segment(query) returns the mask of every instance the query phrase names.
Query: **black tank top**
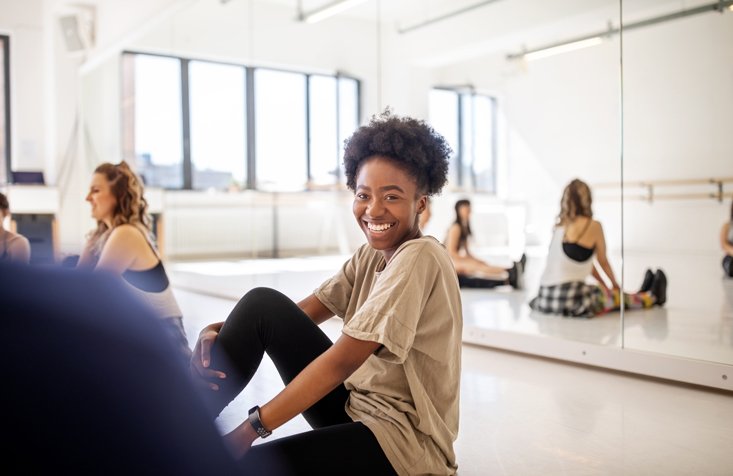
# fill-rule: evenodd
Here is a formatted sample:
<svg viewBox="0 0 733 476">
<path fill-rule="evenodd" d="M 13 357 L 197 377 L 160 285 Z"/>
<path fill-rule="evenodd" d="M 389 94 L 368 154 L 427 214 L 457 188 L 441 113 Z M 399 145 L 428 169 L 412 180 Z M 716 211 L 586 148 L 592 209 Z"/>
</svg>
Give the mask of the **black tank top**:
<svg viewBox="0 0 733 476">
<path fill-rule="evenodd" d="M 164 291 L 169 285 L 169 281 L 162 262 L 159 259 L 157 265 L 150 269 L 138 271 L 128 270 L 122 273 L 122 277 L 131 285 L 143 291 L 156 293 Z"/>
<path fill-rule="evenodd" d="M 592 257 L 594 252 L 595 247 L 590 248 L 577 244 L 577 241 L 579 241 L 588 229 L 591 223 L 590 218 L 579 236 L 577 237 L 576 242 L 571 243 L 564 240 L 562 244 L 563 251 L 567 257 L 577 262 L 582 262 L 586 261 Z"/>
</svg>

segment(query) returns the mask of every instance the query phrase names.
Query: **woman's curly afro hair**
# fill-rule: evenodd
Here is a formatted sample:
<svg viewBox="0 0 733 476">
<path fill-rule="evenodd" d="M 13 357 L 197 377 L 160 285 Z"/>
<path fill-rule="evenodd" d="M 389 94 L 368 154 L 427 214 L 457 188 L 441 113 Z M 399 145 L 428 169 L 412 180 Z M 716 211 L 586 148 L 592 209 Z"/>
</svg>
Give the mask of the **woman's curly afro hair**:
<svg viewBox="0 0 733 476">
<path fill-rule="evenodd" d="M 430 196 L 440 193 L 447 180 L 448 166 L 448 158 L 452 151 L 444 138 L 423 121 L 407 117 L 400 117 L 393 115 L 389 109 L 381 114 L 373 117 L 368 124 L 359 128 L 345 143 L 344 164 L 348 188 L 354 192 L 356 185 L 356 177 L 361 166 L 365 161 L 376 156 L 388 157 L 398 166 L 415 178 L 419 193 Z"/>
</svg>

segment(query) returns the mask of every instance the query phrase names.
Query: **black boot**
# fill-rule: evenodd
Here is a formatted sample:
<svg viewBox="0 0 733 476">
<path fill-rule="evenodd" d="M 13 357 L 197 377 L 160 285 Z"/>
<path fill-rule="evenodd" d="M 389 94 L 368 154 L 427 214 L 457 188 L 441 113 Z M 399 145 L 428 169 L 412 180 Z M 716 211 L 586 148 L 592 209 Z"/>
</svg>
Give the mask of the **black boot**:
<svg viewBox="0 0 733 476">
<path fill-rule="evenodd" d="M 524 252 L 521 256 L 519 261 L 515 264 L 518 268 L 520 273 L 524 273 L 526 266 L 526 262 L 527 258 L 525 253 Z"/>
<path fill-rule="evenodd" d="M 646 292 L 651 290 L 653 281 L 654 279 L 654 273 L 650 270 L 652 269 L 647 269 L 645 273 L 641 287 L 638 292 Z"/>
<path fill-rule="evenodd" d="M 658 269 L 655 274 L 651 289 L 651 293 L 655 296 L 657 305 L 662 306 L 666 302 L 667 282 L 666 276 L 662 270 Z"/>
<path fill-rule="evenodd" d="M 509 274 L 508 283 L 515 289 L 522 289 L 522 273 L 521 273 L 517 263 L 515 263 L 513 267 L 506 270 Z"/>
</svg>

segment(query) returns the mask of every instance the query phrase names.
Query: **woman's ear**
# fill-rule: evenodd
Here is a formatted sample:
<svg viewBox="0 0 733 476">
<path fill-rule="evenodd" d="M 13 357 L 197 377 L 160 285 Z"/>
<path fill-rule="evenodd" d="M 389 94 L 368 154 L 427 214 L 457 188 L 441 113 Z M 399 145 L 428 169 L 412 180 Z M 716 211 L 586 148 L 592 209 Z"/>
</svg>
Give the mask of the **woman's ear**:
<svg viewBox="0 0 733 476">
<path fill-rule="evenodd" d="M 428 197 L 425 195 L 423 195 L 418 198 L 417 207 L 417 213 L 420 214 L 424 212 L 427 207 L 427 201 Z"/>
</svg>

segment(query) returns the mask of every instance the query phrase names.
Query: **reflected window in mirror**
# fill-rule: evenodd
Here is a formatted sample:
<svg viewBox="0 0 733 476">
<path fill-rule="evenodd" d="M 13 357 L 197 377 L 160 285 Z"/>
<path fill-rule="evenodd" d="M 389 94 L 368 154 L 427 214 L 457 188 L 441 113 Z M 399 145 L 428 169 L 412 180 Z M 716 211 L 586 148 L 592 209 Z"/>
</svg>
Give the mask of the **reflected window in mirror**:
<svg viewBox="0 0 733 476">
<path fill-rule="evenodd" d="M 430 91 L 429 104 L 430 122 L 437 132 L 444 136 L 453 150 L 450 162 L 450 180 L 455 188 L 475 192 L 496 193 L 496 174 L 497 146 L 496 123 L 497 112 L 496 99 L 491 96 L 470 91 L 441 88 L 435 88 Z"/>
</svg>

